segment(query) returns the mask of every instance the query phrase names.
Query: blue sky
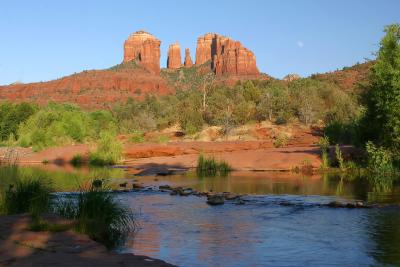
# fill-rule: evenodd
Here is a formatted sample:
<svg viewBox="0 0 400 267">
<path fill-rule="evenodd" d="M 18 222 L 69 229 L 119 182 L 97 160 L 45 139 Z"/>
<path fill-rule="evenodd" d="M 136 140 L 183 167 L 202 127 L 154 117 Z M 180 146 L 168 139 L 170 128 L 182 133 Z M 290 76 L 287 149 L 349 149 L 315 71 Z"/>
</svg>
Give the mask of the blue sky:
<svg viewBox="0 0 400 267">
<path fill-rule="evenodd" d="M 373 52 L 377 50 L 384 26 L 391 23 L 400 22 L 400 1 L 396 0 L 294 0 L 258 1 L 254 0 L 238 1 L 179 1 L 175 0 L 163 1 L 106 1 L 96 0 L 79 1 L 75 0 L 63 1 L 46 0 L 39 1 L 1 0 L 0 7 L 0 84 L 8 84 L 16 81 L 27 82 L 50 80 L 84 70 L 106 68 L 121 62 L 123 55 L 123 43 L 130 33 L 140 29 L 149 31 L 161 40 L 161 66 L 165 66 L 168 45 L 176 41 L 180 42 L 183 51 L 186 46 L 191 49 L 193 60 L 197 37 L 208 32 L 214 32 L 229 36 L 240 41 L 255 53 L 258 67 L 261 71 L 280 78 L 289 73 L 297 73 L 304 77 L 313 73 L 330 71 L 362 61 L 366 58 L 373 58 Z"/>
</svg>

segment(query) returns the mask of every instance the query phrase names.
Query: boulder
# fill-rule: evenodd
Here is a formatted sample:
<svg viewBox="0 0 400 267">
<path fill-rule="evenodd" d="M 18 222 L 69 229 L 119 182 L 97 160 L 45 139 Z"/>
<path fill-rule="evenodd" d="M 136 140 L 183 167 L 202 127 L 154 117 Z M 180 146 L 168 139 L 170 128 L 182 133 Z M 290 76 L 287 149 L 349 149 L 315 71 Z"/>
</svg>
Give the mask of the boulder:
<svg viewBox="0 0 400 267">
<path fill-rule="evenodd" d="M 225 199 L 223 195 L 217 194 L 215 195 L 209 195 L 207 198 L 207 204 L 212 205 L 221 205 L 225 203 Z"/>
</svg>

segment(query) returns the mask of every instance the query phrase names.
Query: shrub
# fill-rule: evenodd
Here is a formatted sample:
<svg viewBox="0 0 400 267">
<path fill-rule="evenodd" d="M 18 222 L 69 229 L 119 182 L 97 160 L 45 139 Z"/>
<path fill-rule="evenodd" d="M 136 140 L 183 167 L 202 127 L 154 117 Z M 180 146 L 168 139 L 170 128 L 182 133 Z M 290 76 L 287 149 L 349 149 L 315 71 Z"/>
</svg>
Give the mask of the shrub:
<svg viewBox="0 0 400 267">
<path fill-rule="evenodd" d="M 322 159 L 321 167 L 325 169 L 330 167 L 329 158 L 329 138 L 326 136 L 323 137 L 321 137 L 318 143 L 319 148 L 320 146 L 321 152 L 321 161 Z"/>
<path fill-rule="evenodd" d="M 122 154 L 122 145 L 117 139 L 115 135 L 109 132 L 101 132 L 100 135 L 100 139 L 97 145 L 97 149 L 95 153 L 91 153 L 89 159 L 89 163 L 92 165 L 102 166 L 107 165 L 113 165 L 119 162 L 121 158 Z"/>
<path fill-rule="evenodd" d="M 137 143 L 141 143 L 145 141 L 144 136 L 145 135 L 141 132 L 136 132 L 132 134 L 130 140 L 132 142 Z"/>
<path fill-rule="evenodd" d="M 76 167 L 81 166 L 84 162 L 84 160 L 82 156 L 83 155 L 77 154 L 76 155 L 75 154 L 71 160 L 70 159 L 70 164 L 71 164 Z"/>
<path fill-rule="evenodd" d="M 366 149 L 368 158 L 367 164 L 368 162 L 368 168 L 371 172 L 376 173 L 385 173 L 390 172 L 393 170 L 392 161 L 392 156 L 390 152 L 384 148 L 382 147 L 376 147 L 373 143 L 369 141 L 366 145 Z"/>
<path fill-rule="evenodd" d="M 215 176 L 218 174 L 222 176 L 226 176 L 232 170 L 230 166 L 227 162 L 223 161 L 218 161 L 214 159 L 216 158 L 210 157 L 212 158 L 207 158 L 200 154 L 198 158 L 198 161 L 196 170 L 198 175 L 201 176 Z"/>
<path fill-rule="evenodd" d="M 336 144 L 335 148 L 335 152 L 336 160 L 340 169 L 343 170 L 345 169 L 345 166 L 343 156 L 340 148 L 338 144 Z"/>
<path fill-rule="evenodd" d="M 82 188 L 77 198 L 78 199 L 69 199 L 59 200 L 56 211 L 62 216 L 76 220 L 76 225 L 75 227 L 78 232 L 86 234 L 92 239 L 102 243 L 108 248 L 113 248 L 123 243 L 130 232 L 134 231 L 135 227 L 132 212 L 121 204 L 105 187 L 95 187 L 92 185 L 88 188 Z"/>
<path fill-rule="evenodd" d="M 8 214 L 17 214 L 29 212 L 36 217 L 41 213 L 47 211 L 50 206 L 50 197 L 51 187 L 41 179 L 29 179 L 27 180 L 20 180 L 16 181 L 15 185 L 10 185 L 8 189 L 5 192 L 3 198 L 1 202 L 1 209 L 3 213 Z"/>
<path fill-rule="evenodd" d="M 277 148 L 283 147 L 287 145 L 289 141 L 289 137 L 286 134 L 282 133 L 278 135 L 278 136 L 273 142 L 274 147 Z"/>
</svg>

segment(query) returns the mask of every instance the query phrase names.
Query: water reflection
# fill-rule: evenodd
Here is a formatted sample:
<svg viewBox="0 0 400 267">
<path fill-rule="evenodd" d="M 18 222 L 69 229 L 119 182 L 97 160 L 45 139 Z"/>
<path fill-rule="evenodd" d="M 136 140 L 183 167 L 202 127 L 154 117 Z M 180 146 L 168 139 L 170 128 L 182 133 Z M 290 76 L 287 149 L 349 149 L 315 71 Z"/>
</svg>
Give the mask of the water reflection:
<svg viewBox="0 0 400 267">
<path fill-rule="evenodd" d="M 304 176 L 292 173 L 234 172 L 226 177 L 208 177 L 200 178 L 192 173 L 163 177 L 136 177 L 129 169 L 87 168 L 62 168 L 50 165 L 42 165 L 34 167 L 0 167 L 0 189 L 4 189 L 17 178 L 38 177 L 49 180 L 58 191 L 75 191 L 80 184 L 95 179 L 107 179 L 116 186 L 123 181 L 155 185 L 168 184 L 174 186 L 192 187 L 197 190 L 219 192 L 228 191 L 247 195 L 245 205 L 235 205 L 230 203 L 217 207 L 208 206 L 203 198 L 191 196 L 187 197 L 171 196 L 167 193 L 153 192 L 141 192 L 118 194 L 122 201 L 135 211 L 139 227 L 138 233 L 132 237 L 122 250 L 155 257 L 183 266 L 324 266 L 328 265 L 343 266 L 361 266 L 400 265 L 400 211 L 398 207 L 378 209 L 332 209 L 313 205 L 313 203 L 327 203 L 338 198 L 361 199 L 373 202 L 392 203 L 400 203 L 400 188 L 398 179 L 385 180 L 374 178 L 364 178 L 359 175 L 325 175 Z M 297 204 L 293 206 L 277 205 L 283 201 Z"/>
</svg>

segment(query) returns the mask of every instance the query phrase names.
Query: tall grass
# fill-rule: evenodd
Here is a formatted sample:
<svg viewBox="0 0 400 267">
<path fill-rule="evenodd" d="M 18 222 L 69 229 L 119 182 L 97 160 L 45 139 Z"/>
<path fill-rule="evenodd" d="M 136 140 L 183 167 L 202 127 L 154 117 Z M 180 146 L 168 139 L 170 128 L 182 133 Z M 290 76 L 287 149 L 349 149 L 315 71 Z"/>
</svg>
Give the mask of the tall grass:
<svg viewBox="0 0 400 267">
<path fill-rule="evenodd" d="M 326 136 L 322 137 L 321 137 L 318 143 L 319 148 L 320 146 L 321 152 L 321 167 L 322 169 L 326 169 L 330 167 L 329 154 L 329 138 Z"/>
<path fill-rule="evenodd" d="M 82 188 L 77 198 L 78 199 L 65 199 L 58 202 L 56 210 L 59 215 L 76 220 L 76 230 L 81 233 L 87 234 L 92 239 L 102 243 L 108 248 L 113 248 L 123 243 L 130 232 L 134 232 L 135 228 L 132 212 L 121 204 L 104 186 L 99 187 L 92 185 L 87 188 Z"/>
<path fill-rule="evenodd" d="M 207 159 L 204 155 L 200 154 L 198 158 L 197 168 L 196 170 L 198 175 L 201 176 L 214 176 L 218 175 L 225 176 L 231 171 L 231 167 L 230 166 L 227 162 L 223 161 L 219 161 L 212 157 L 208 158 Z"/>
<path fill-rule="evenodd" d="M 27 180 L 20 180 L 16 181 L 14 185 L 10 185 L 8 189 L 4 193 L 2 197 L 1 204 L 1 210 L 3 214 L 17 214 L 29 212 L 33 217 L 38 217 L 41 213 L 49 210 L 50 206 L 50 195 L 51 189 L 50 185 L 42 180 L 38 179 L 29 179 Z"/>
<path fill-rule="evenodd" d="M 115 134 L 106 131 L 101 133 L 96 152 L 92 153 L 89 158 L 89 163 L 92 165 L 98 166 L 113 165 L 119 162 L 122 156 L 122 145 L 116 138 Z"/>
</svg>

